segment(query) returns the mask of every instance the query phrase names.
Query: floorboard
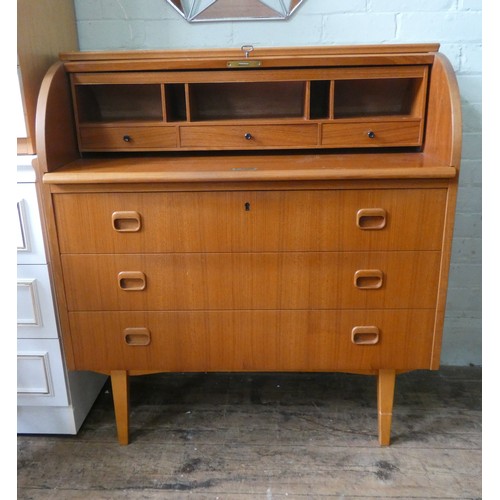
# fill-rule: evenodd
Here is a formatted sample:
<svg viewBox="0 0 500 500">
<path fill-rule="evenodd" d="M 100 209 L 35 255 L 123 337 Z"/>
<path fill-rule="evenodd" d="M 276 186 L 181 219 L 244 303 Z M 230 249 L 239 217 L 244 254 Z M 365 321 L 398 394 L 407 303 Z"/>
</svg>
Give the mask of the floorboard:
<svg viewBox="0 0 500 500">
<path fill-rule="evenodd" d="M 376 382 L 374 377 L 344 374 L 162 374 L 133 377 L 131 383 L 130 445 L 121 446 L 117 444 L 110 384 L 105 386 L 77 436 L 18 436 L 18 499 L 186 499 L 322 499 L 331 498 L 366 499 L 481 499 L 481 368 L 467 367 L 408 373 L 397 376 L 391 447 L 379 448 L 377 441 Z"/>
</svg>

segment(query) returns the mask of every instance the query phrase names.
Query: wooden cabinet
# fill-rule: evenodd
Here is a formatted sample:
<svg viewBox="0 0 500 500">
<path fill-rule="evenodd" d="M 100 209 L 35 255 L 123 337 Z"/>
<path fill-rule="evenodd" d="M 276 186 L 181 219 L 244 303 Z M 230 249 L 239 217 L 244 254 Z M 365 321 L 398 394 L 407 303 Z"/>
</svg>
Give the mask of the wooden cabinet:
<svg viewBox="0 0 500 500">
<path fill-rule="evenodd" d="M 460 155 L 460 115 L 458 91 L 452 69 L 435 45 L 254 50 L 249 69 L 238 50 L 120 53 L 67 53 L 47 74 L 40 103 L 39 142 L 45 146 L 38 165 L 43 180 L 46 216 L 51 229 L 50 249 L 58 277 L 56 285 L 68 365 L 74 370 L 91 370 L 112 375 L 119 442 L 128 443 L 128 376 L 161 371 L 343 371 L 378 376 L 379 443 L 389 445 L 394 381 L 400 371 L 438 368 Z"/>
</svg>

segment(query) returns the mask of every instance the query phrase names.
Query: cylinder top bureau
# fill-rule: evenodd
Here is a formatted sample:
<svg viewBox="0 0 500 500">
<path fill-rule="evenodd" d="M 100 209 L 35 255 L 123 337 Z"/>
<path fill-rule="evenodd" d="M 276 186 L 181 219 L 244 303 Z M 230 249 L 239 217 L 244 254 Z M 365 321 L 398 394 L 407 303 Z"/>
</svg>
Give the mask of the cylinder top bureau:
<svg viewBox="0 0 500 500">
<path fill-rule="evenodd" d="M 70 370 L 88 370 L 110 375 L 119 444 L 129 442 L 129 376 L 163 372 L 343 372 L 377 376 L 378 432 L 380 445 L 389 445 L 396 374 L 439 367 L 461 150 L 461 118 L 459 93 L 453 69 L 437 44 L 398 45 L 157 51 L 74 52 L 62 54 L 43 80 L 37 108 L 38 179 L 41 185 L 45 221 L 48 231 L 50 263 L 67 364 Z"/>
</svg>

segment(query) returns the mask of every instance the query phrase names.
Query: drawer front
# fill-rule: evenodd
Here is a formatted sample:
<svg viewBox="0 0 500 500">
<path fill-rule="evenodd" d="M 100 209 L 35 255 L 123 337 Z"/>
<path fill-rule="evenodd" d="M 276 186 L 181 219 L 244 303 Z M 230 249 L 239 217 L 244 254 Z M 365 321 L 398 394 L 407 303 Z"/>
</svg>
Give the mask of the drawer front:
<svg viewBox="0 0 500 500">
<path fill-rule="evenodd" d="M 45 252 L 38 200 L 35 183 L 17 183 L 17 219 L 15 224 L 17 240 L 17 260 L 18 264 L 45 264 L 47 261 Z"/>
<path fill-rule="evenodd" d="M 378 308 L 435 308 L 441 252 L 323 252 L 168 254 L 128 255 L 64 255 L 62 259 L 65 285 L 69 310 L 77 311 L 100 310 L 216 310 Z"/>
<path fill-rule="evenodd" d="M 80 145 L 82 151 L 120 151 L 176 148 L 177 144 L 177 132 L 175 127 L 155 126 L 150 126 L 138 127 L 134 126 L 128 127 L 124 126 L 114 127 L 98 127 L 86 126 L 80 128 Z"/>
<path fill-rule="evenodd" d="M 315 311 L 251 311 L 137 312 L 69 313 L 77 370 L 112 370 L 207 371 L 298 371 L 373 370 L 389 367 L 397 369 L 424 369 L 430 366 L 434 326 L 434 311 L 430 310 Z M 356 334 L 363 329 L 377 332 L 361 336 Z"/>
<path fill-rule="evenodd" d="M 244 126 L 222 125 L 180 127 L 180 141 L 181 147 L 193 149 L 240 149 L 274 147 L 299 147 L 316 146 L 318 142 L 318 128 L 316 124 L 280 125 L 254 125 L 250 124 Z"/>
<path fill-rule="evenodd" d="M 54 196 L 54 201 L 61 253 L 115 253 L 287 251 L 393 250 L 437 250 L 441 248 L 447 194 L 446 189 L 380 189 L 376 190 L 196 192 L 186 193 L 105 193 L 59 194 Z"/>
<path fill-rule="evenodd" d="M 421 120 L 409 121 L 404 120 L 391 122 L 377 122 L 329 124 L 324 124 L 322 128 L 322 145 L 334 147 L 363 147 L 418 146 L 422 144 L 422 124 Z"/>
<path fill-rule="evenodd" d="M 58 332 L 48 269 L 47 265 L 17 265 L 17 338 L 58 338 Z"/>
<path fill-rule="evenodd" d="M 65 406 L 69 404 L 66 386 L 66 376 L 60 344 L 58 339 L 18 339 L 17 344 L 17 401 L 19 406 Z"/>
</svg>

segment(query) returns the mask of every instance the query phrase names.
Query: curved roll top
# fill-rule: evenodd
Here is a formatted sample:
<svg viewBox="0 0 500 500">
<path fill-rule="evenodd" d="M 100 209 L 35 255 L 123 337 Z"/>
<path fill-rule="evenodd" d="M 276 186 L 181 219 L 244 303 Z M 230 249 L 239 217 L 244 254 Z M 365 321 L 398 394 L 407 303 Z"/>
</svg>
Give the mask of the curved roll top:
<svg viewBox="0 0 500 500">
<path fill-rule="evenodd" d="M 61 62 L 56 62 L 49 69 L 41 85 L 37 104 L 36 123 L 36 137 L 39 175 L 56 170 L 79 157 L 79 153 L 76 138 L 69 78 Z"/>
<path fill-rule="evenodd" d="M 428 102 L 427 120 L 424 153 L 435 160 L 458 169 L 460 164 L 462 141 L 462 118 L 460 96 L 457 80 L 450 62 L 443 54 L 436 53 L 431 72 Z"/>
</svg>

